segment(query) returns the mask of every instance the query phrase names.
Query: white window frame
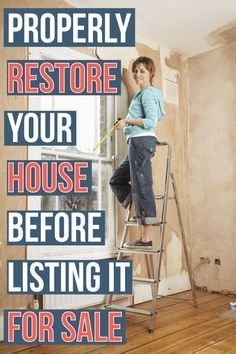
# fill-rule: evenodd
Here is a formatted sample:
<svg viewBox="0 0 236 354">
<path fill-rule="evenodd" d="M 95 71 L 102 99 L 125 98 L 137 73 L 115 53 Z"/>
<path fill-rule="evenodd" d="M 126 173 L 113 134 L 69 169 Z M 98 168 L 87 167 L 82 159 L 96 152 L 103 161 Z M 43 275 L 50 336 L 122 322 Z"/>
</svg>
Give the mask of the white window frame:
<svg viewBox="0 0 236 354">
<path fill-rule="evenodd" d="M 103 246 L 48 246 L 27 246 L 27 259 L 75 259 L 78 255 L 80 259 L 102 259 L 114 257 L 117 253 L 115 230 L 115 216 L 114 197 L 111 191 L 109 191 L 109 196 L 110 218 L 108 223 L 109 229 L 107 232 L 106 244 Z M 93 59 L 91 57 L 70 48 L 57 48 L 41 47 L 34 48 L 29 48 L 29 59 L 34 60 L 39 60 L 46 57 L 50 60 L 84 60 Z M 28 160 L 41 160 L 41 154 L 47 154 L 54 155 L 56 159 L 74 159 L 75 155 L 71 153 L 48 149 L 40 146 L 28 146 Z M 101 186 L 101 166 L 102 162 L 110 162 L 113 169 L 114 156 L 112 156 L 112 151 L 115 145 L 114 140 L 112 143 L 109 138 L 107 141 L 107 149 L 111 152 L 109 157 L 102 157 L 98 155 L 93 156 L 84 154 L 80 154 L 80 159 L 89 159 L 98 163 L 98 172 L 99 183 Z M 107 105 L 107 116 L 113 121 L 116 115 L 117 105 L 115 96 L 108 96 Z M 41 210 L 41 196 L 28 196 L 27 201 L 27 210 Z M 38 96 L 29 96 L 28 101 L 28 111 L 42 110 Z M 99 188 L 98 199 L 99 209 L 101 209 L 101 188 Z"/>
</svg>

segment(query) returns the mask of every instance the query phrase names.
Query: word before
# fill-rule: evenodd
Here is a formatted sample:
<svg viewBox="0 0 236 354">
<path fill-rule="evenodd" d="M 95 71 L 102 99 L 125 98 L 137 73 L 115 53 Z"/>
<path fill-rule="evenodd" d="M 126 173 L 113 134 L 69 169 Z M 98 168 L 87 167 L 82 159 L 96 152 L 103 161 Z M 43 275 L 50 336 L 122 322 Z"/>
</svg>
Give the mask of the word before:
<svg viewBox="0 0 236 354">
<path fill-rule="evenodd" d="M 96 294 L 128 294 L 132 293 L 132 274 L 131 261 L 114 261 L 110 260 L 88 261 L 19 261 L 8 261 L 7 269 L 8 271 L 8 293 L 15 294 L 31 294 L 35 293 L 52 294 Z"/>
<path fill-rule="evenodd" d="M 82 194 L 87 195 L 91 194 L 92 177 L 91 176 L 91 161 L 56 161 L 52 160 L 48 161 L 39 160 L 35 161 L 27 160 L 29 161 L 14 160 L 7 162 L 7 189 L 8 195 L 43 195 L 48 193 L 58 195 L 67 193 L 76 194 Z"/>
<path fill-rule="evenodd" d="M 125 339 L 125 310 L 79 310 L 73 311 L 53 310 L 49 311 L 42 310 L 38 311 L 26 310 L 4 310 L 4 329 L 5 337 L 4 339 L 7 344 L 67 344 L 73 343 L 86 344 L 101 343 L 106 344 L 113 343 L 124 343 Z"/>
<path fill-rule="evenodd" d="M 54 211 L 8 211 L 7 216 L 7 225 L 8 245 L 59 245 L 63 244 L 70 245 L 105 245 L 105 211 L 83 211 L 79 212 L 73 211 L 62 211 L 58 212 Z"/>
<path fill-rule="evenodd" d="M 4 46 L 10 46 L 76 46 L 134 46 L 134 9 L 40 9 L 29 9 L 5 9 L 4 14 Z"/>
<path fill-rule="evenodd" d="M 14 111 L 10 112 L 5 110 L 4 115 L 4 144 L 7 145 L 76 145 L 76 128 L 77 124 L 76 119 L 76 111 L 58 112 L 42 111 L 32 112 L 22 111 L 24 112 Z"/>
</svg>

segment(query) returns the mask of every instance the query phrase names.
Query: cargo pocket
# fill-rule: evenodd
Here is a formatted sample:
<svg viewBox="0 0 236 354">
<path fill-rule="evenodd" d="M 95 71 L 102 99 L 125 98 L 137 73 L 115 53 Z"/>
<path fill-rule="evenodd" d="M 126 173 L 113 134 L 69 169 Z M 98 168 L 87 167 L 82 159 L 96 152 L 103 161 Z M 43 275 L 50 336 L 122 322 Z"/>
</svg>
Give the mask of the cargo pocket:
<svg viewBox="0 0 236 354">
<path fill-rule="evenodd" d="M 144 143 L 143 146 L 146 152 L 153 157 L 155 155 L 156 149 L 156 144 L 154 141 L 153 144 L 148 143 Z"/>
</svg>

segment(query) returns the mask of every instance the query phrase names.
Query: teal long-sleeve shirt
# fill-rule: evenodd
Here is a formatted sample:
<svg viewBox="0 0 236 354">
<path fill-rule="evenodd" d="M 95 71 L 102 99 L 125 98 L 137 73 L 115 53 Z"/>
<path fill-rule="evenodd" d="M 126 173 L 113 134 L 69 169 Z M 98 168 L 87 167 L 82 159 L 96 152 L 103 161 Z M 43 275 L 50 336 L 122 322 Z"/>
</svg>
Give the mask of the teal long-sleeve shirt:
<svg viewBox="0 0 236 354">
<path fill-rule="evenodd" d="M 134 119 L 143 118 L 143 128 L 137 126 L 127 125 L 124 128 L 124 133 L 127 139 L 134 136 L 149 135 L 155 135 L 154 133 L 157 123 L 165 114 L 162 92 L 158 89 L 152 86 L 149 86 L 144 88 L 133 96 L 131 103 L 128 110 L 127 119 Z"/>
</svg>

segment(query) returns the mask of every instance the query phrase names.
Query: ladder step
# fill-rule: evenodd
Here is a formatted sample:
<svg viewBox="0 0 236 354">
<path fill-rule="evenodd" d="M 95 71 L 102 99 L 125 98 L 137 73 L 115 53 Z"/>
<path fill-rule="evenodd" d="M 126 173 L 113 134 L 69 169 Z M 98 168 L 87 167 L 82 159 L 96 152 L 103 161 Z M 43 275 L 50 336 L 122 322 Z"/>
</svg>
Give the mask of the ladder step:
<svg viewBox="0 0 236 354">
<path fill-rule="evenodd" d="M 153 197 L 157 200 L 161 200 L 164 199 L 164 196 L 162 195 L 156 195 Z M 175 196 L 168 196 L 168 199 L 175 199 Z"/>
<path fill-rule="evenodd" d="M 149 317 L 153 316 L 152 312 L 142 309 L 135 308 L 131 307 L 115 305 L 105 305 L 105 308 L 116 309 L 120 310 L 124 310 L 128 313 L 130 313 L 140 315 L 151 316 Z"/>
<path fill-rule="evenodd" d="M 133 277 L 133 281 L 145 283 L 149 283 L 152 284 L 157 283 L 157 280 L 152 278 L 145 278 L 137 277 Z"/>
<path fill-rule="evenodd" d="M 127 226 L 136 226 L 134 227 L 143 226 L 137 223 L 139 222 L 133 221 L 126 221 L 125 224 Z M 159 226 L 163 224 L 163 222 L 159 222 L 155 224 L 152 224 L 152 226 Z"/>
<path fill-rule="evenodd" d="M 160 252 L 159 250 L 146 249 L 134 248 L 127 248 L 121 247 L 123 248 L 118 248 L 118 251 L 122 253 L 140 254 L 156 254 Z"/>
</svg>

